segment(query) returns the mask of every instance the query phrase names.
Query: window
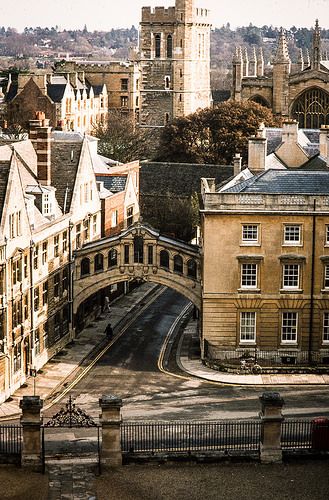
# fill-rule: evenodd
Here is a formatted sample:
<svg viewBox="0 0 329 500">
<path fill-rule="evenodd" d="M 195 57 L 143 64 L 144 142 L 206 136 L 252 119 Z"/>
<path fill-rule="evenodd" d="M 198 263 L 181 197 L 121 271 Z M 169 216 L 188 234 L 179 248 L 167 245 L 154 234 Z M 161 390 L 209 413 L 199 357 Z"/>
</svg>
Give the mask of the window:
<svg viewBox="0 0 329 500">
<path fill-rule="evenodd" d="M 129 253 L 130 255 L 129 248 L 129 244 L 125 244 L 124 247 L 124 264 L 129 264 Z"/>
<path fill-rule="evenodd" d="M 43 326 L 43 341 L 44 349 L 47 349 L 49 345 L 48 332 L 49 331 L 48 322 L 45 322 Z"/>
<path fill-rule="evenodd" d="M 128 91 L 128 79 L 124 78 L 126 79 L 121 79 L 121 91 Z"/>
<path fill-rule="evenodd" d="M 29 316 L 29 295 L 27 294 L 24 295 L 23 306 L 23 319 L 24 321 L 28 320 Z"/>
<path fill-rule="evenodd" d="M 128 107 L 128 97 L 126 96 L 121 96 L 121 107 L 126 107 L 124 108 Z"/>
<path fill-rule="evenodd" d="M 48 302 L 48 281 L 47 281 L 43 283 L 42 296 L 42 302 L 43 306 L 46 306 Z"/>
<path fill-rule="evenodd" d="M 59 255 L 59 235 L 58 235 L 54 237 L 54 257 L 58 257 Z"/>
<path fill-rule="evenodd" d="M 281 338 L 282 343 L 297 343 L 297 328 L 298 316 L 297 312 L 284 312 L 282 315 Z"/>
<path fill-rule="evenodd" d="M 14 347 L 14 372 L 16 372 L 20 370 L 21 368 L 21 342 Z"/>
<path fill-rule="evenodd" d="M 40 354 L 40 332 L 38 328 L 35 330 L 34 339 L 34 349 L 35 355 L 36 355 Z"/>
<path fill-rule="evenodd" d="M 167 38 L 167 58 L 172 58 L 173 52 L 173 39 L 172 35 L 168 35 Z"/>
<path fill-rule="evenodd" d="M 240 342 L 256 342 L 256 312 L 246 311 L 240 313 Z"/>
<path fill-rule="evenodd" d="M 287 245 L 299 245 L 301 242 L 301 226 L 299 225 L 285 225 L 284 228 L 284 244 Z"/>
<path fill-rule="evenodd" d="M 188 276 L 196 279 L 197 275 L 197 266 L 195 260 L 191 259 L 187 261 L 187 274 Z"/>
<path fill-rule="evenodd" d="M 329 245 L 329 225 L 326 225 L 325 232 L 325 244 L 328 245 Z"/>
<path fill-rule="evenodd" d="M 135 236 L 134 239 L 134 263 L 143 263 L 144 259 L 144 242 L 143 237 L 139 236 Z"/>
<path fill-rule="evenodd" d="M 62 322 L 63 332 L 64 336 L 67 332 L 68 334 L 69 326 L 69 307 L 67 304 L 63 309 L 63 318 Z"/>
<path fill-rule="evenodd" d="M 21 281 L 21 260 L 19 259 L 12 261 L 12 279 L 13 285 Z"/>
<path fill-rule="evenodd" d="M 165 76 L 165 89 L 170 89 L 170 76 Z"/>
<path fill-rule="evenodd" d="M 81 277 L 85 276 L 90 274 L 90 260 L 87 258 L 83 258 L 81 262 Z"/>
<path fill-rule="evenodd" d="M 57 298 L 59 297 L 60 289 L 60 273 L 56 273 L 54 277 L 54 297 Z"/>
<path fill-rule="evenodd" d="M 115 249 L 111 249 L 108 254 L 108 266 L 109 268 L 117 266 L 117 250 Z"/>
<path fill-rule="evenodd" d="M 160 267 L 164 267 L 163 268 L 169 269 L 169 253 L 165 250 L 161 250 L 160 253 Z"/>
<path fill-rule="evenodd" d="M 24 255 L 23 268 L 23 274 L 24 278 L 27 278 L 28 276 L 28 256 L 26 255 Z"/>
<path fill-rule="evenodd" d="M 47 242 L 43 242 L 42 247 L 42 265 L 46 264 L 47 260 L 47 254 L 48 246 Z"/>
<path fill-rule="evenodd" d="M 182 274 L 183 272 L 183 260 L 181 256 L 179 255 L 175 255 L 174 258 L 174 272 L 176 272 Z"/>
<path fill-rule="evenodd" d="M 127 207 L 127 227 L 130 227 L 133 223 L 133 207 L 129 207 L 128 209 Z"/>
<path fill-rule="evenodd" d="M 12 316 L 13 328 L 15 328 L 22 323 L 22 305 L 20 300 L 17 301 L 12 304 Z"/>
<path fill-rule="evenodd" d="M 83 222 L 84 239 L 85 241 L 89 239 L 89 219 L 85 219 Z"/>
<path fill-rule="evenodd" d="M 52 202 L 51 195 L 48 193 L 43 193 L 42 199 L 43 203 L 43 215 L 47 216 L 52 214 Z"/>
<path fill-rule="evenodd" d="M 156 58 L 160 58 L 161 56 L 161 36 L 160 34 L 156 34 L 155 37 L 155 56 Z"/>
<path fill-rule="evenodd" d="M 97 233 L 97 215 L 93 215 L 93 235 L 96 235 Z"/>
<path fill-rule="evenodd" d="M 95 272 L 102 271 L 103 269 L 103 256 L 100 252 L 99 254 L 96 254 L 94 260 L 94 270 Z"/>
<path fill-rule="evenodd" d="M 323 317 L 323 342 L 325 343 L 329 343 L 329 312 L 324 312 Z"/>
<path fill-rule="evenodd" d="M 54 333 L 55 341 L 56 341 L 60 338 L 61 332 L 61 319 L 60 314 L 58 311 L 55 315 L 54 322 Z"/>
<path fill-rule="evenodd" d="M 243 263 L 241 266 L 241 288 L 256 288 L 257 286 L 257 264 L 253 263 Z"/>
<path fill-rule="evenodd" d="M 300 275 L 300 265 L 298 264 L 284 264 L 283 267 L 283 288 L 286 289 L 298 289 L 299 287 Z"/>
<path fill-rule="evenodd" d="M 81 224 L 77 224 L 76 227 L 76 246 L 78 249 L 81 245 Z"/>
<path fill-rule="evenodd" d="M 325 265 L 324 268 L 324 287 L 325 289 L 329 289 L 329 265 Z"/>
<path fill-rule="evenodd" d="M 21 211 L 19 211 L 9 215 L 9 231 L 10 239 L 12 239 L 16 237 L 21 235 Z"/>
<path fill-rule="evenodd" d="M 118 212 L 119 211 L 115 210 L 112 212 L 111 223 L 112 227 L 116 227 L 118 223 Z"/>
<path fill-rule="evenodd" d="M 39 309 L 39 289 L 37 286 L 34 290 L 34 300 L 33 307 L 35 312 L 37 312 Z"/>
<path fill-rule="evenodd" d="M 62 279 L 62 287 L 63 293 L 67 291 L 68 289 L 68 268 L 66 268 L 63 270 Z"/>
<path fill-rule="evenodd" d="M 303 92 L 294 102 L 292 110 L 292 117 L 298 121 L 300 128 L 308 128 L 319 129 L 323 125 L 329 123 L 329 94 L 325 91 L 319 88 L 313 87 Z"/>
<path fill-rule="evenodd" d="M 35 245 L 33 255 L 33 265 L 34 269 L 38 269 L 38 265 L 39 251 L 39 245 Z"/>
<path fill-rule="evenodd" d="M 63 253 L 67 251 L 67 231 L 64 231 L 62 234 L 62 249 Z"/>
<path fill-rule="evenodd" d="M 252 225 L 248 224 L 242 226 L 242 242 L 248 244 L 258 243 L 258 225 Z"/>
<path fill-rule="evenodd" d="M 153 245 L 148 245 L 148 264 L 151 265 L 153 264 Z"/>
</svg>

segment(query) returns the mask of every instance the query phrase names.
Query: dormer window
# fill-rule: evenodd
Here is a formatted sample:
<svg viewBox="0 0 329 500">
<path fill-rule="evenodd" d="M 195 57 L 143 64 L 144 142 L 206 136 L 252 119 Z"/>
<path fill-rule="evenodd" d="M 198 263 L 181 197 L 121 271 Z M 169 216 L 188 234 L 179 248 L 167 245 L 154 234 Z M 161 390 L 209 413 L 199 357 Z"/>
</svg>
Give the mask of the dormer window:
<svg viewBox="0 0 329 500">
<path fill-rule="evenodd" d="M 50 197 L 49 193 L 44 193 L 43 198 L 43 215 L 45 215 L 46 216 L 51 214 L 52 212 L 52 206 Z"/>
</svg>

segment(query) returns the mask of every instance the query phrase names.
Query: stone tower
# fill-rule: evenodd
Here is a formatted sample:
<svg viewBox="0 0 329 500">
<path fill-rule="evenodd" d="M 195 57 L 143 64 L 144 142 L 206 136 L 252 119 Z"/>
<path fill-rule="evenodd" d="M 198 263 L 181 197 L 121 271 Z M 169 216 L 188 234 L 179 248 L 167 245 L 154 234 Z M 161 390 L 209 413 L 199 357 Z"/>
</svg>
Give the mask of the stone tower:
<svg viewBox="0 0 329 500">
<path fill-rule="evenodd" d="M 276 54 L 273 61 L 273 113 L 282 115 L 284 117 L 289 117 L 289 78 L 291 65 L 285 33 L 283 29 L 281 29 L 279 36 L 278 44 Z"/>
<path fill-rule="evenodd" d="M 196 7 L 196 0 L 176 0 L 175 7 L 156 7 L 152 10 L 149 6 L 142 8 L 142 19 L 140 25 L 140 60 L 142 76 L 141 87 L 141 103 L 140 126 L 156 128 L 162 127 L 168 122 L 177 117 L 187 115 L 197 110 L 211 105 L 210 72 L 210 28 L 209 9 Z"/>
</svg>

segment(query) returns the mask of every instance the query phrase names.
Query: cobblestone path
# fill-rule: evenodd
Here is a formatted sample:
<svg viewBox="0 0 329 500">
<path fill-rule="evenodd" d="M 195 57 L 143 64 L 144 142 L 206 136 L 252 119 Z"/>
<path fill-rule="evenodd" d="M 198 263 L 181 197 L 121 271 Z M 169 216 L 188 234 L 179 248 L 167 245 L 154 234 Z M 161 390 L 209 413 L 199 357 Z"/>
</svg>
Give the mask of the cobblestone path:
<svg viewBox="0 0 329 500">
<path fill-rule="evenodd" d="M 48 464 L 49 483 L 48 500 L 96 500 L 95 485 L 95 474 L 92 466 L 84 464 Z"/>
</svg>

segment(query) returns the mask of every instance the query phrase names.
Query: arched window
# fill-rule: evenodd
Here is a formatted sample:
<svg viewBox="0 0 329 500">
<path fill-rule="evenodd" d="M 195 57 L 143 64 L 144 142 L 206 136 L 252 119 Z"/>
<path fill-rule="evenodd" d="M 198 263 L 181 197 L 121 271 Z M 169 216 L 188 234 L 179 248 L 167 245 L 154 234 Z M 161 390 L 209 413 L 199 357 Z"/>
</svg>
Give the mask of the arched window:
<svg viewBox="0 0 329 500">
<path fill-rule="evenodd" d="M 109 251 L 108 256 L 108 266 L 109 268 L 117 266 L 117 250 L 113 248 Z"/>
<path fill-rule="evenodd" d="M 85 276 L 90 274 L 90 262 L 89 258 L 83 258 L 81 262 L 81 277 Z"/>
<path fill-rule="evenodd" d="M 329 94 L 323 90 L 318 88 L 310 88 L 302 93 L 295 101 L 292 108 L 292 118 L 297 120 L 300 128 L 313 128 L 317 129 L 321 127 L 321 125 L 329 125 Z"/>
<path fill-rule="evenodd" d="M 103 255 L 101 254 L 96 254 L 94 260 L 94 270 L 95 272 L 102 271 L 103 269 Z"/>
<path fill-rule="evenodd" d="M 196 278 L 197 274 L 197 267 L 196 262 L 192 259 L 190 259 L 187 263 L 187 273 L 189 277 Z"/>
<path fill-rule="evenodd" d="M 181 256 L 179 255 L 175 255 L 174 258 L 174 272 L 181 273 L 182 275 L 183 271 L 183 260 Z"/>
<path fill-rule="evenodd" d="M 173 40 L 172 35 L 168 35 L 167 38 L 167 58 L 172 58 L 173 50 Z"/>
<path fill-rule="evenodd" d="M 162 267 L 168 269 L 169 269 L 169 253 L 165 250 L 161 250 L 160 255 L 160 267 Z"/>
<path fill-rule="evenodd" d="M 144 244 L 143 239 L 141 236 L 138 236 L 134 237 L 134 263 L 143 263 L 143 258 Z"/>
<path fill-rule="evenodd" d="M 155 37 L 155 56 L 156 58 L 160 58 L 161 56 L 161 36 L 160 34 L 156 34 Z"/>
</svg>

